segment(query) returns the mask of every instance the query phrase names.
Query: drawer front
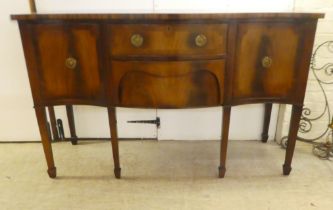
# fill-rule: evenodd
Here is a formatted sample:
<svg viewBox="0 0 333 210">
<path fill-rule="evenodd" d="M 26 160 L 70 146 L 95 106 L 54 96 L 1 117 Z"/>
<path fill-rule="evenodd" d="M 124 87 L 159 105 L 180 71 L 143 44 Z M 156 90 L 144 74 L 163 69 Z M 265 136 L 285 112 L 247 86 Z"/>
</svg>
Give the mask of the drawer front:
<svg viewBox="0 0 333 210">
<path fill-rule="evenodd" d="M 236 63 L 233 75 L 233 85 L 232 89 L 233 101 L 252 100 L 258 99 L 262 100 L 266 98 L 276 100 L 289 100 L 296 84 L 297 73 L 296 65 L 298 54 L 299 45 L 301 42 L 301 34 L 296 25 L 289 23 L 246 23 L 239 24 L 238 31 L 236 54 Z"/>
<path fill-rule="evenodd" d="M 101 79 L 100 70 L 100 65 L 98 61 L 98 54 L 99 26 L 91 24 L 77 24 L 73 26 L 61 24 L 38 24 L 34 29 L 37 42 L 37 56 L 40 60 L 38 70 L 41 95 L 44 100 L 53 100 L 74 99 L 93 100 L 102 97 Z"/>
<path fill-rule="evenodd" d="M 225 53 L 226 37 L 227 26 L 224 24 L 207 24 L 203 25 L 199 24 L 122 24 L 120 25 L 109 25 L 109 30 L 108 37 L 110 45 L 111 55 L 117 56 L 126 55 L 147 55 L 151 56 L 168 55 L 220 55 Z"/>
<path fill-rule="evenodd" d="M 119 106 L 130 107 L 174 108 L 193 107 L 214 106 L 221 105 L 223 100 L 224 68 L 224 60 L 216 60 L 214 61 L 195 61 L 191 62 L 187 61 L 156 62 L 134 61 L 129 62 L 117 61 L 113 61 L 111 66 L 112 70 L 109 73 L 108 93 L 111 93 L 112 102 Z"/>
</svg>

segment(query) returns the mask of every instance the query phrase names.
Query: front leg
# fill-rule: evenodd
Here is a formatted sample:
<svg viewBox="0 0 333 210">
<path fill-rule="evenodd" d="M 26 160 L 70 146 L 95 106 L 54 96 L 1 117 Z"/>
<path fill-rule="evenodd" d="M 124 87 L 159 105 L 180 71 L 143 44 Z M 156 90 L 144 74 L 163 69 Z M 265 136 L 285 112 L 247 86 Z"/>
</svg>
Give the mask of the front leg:
<svg viewBox="0 0 333 210">
<path fill-rule="evenodd" d="M 47 171 L 50 178 L 55 178 L 56 176 L 56 168 L 54 164 L 54 161 L 52 149 L 51 140 L 48 134 L 47 121 L 45 107 L 41 106 L 43 107 L 35 107 L 35 111 L 38 123 L 42 143 L 45 156 L 47 163 L 48 169 Z"/>
<path fill-rule="evenodd" d="M 114 173 L 116 178 L 120 179 L 121 177 L 121 171 L 119 157 L 118 141 L 117 128 L 116 114 L 115 107 L 108 107 L 108 111 L 109 121 L 111 136 L 111 141 L 113 154 L 114 164 Z"/>
<path fill-rule="evenodd" d="M 287 146 L 285 157 L 285 161 L 283 167 L 283 174 L 285 175 L 289 175 L 292 168 L 291 169 L 291 164 L 294 152 L 296 141 L 298 131 L 299 127 L 299 123 L 301 118 L 302 112 L 302 106 L 298 105 L 293 105 L 292 108 L 292 112 L 291 116 L 289 132 Z"/>
<path fill-rule="evenodd" d="M 225 176 L 226 168 L 226 162 L 227 148 L 228 142 L 229 128 L 230 120 L 231 108 L 230 106 L 226 106 L 224 107 L 223 108 L 223 116 L 222 131 L 222 135 L 220 149 L 220 160 L 219 173 L 219 177 L 222 178 Z"/>
</svg>

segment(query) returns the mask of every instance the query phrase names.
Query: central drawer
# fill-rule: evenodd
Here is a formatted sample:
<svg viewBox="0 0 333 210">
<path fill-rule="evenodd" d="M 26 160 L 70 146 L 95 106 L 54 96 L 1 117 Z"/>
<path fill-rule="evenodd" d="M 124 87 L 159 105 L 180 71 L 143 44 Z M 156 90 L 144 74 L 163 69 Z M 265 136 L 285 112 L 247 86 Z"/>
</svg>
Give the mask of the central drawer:
<svg viewBox="0 0 333 210">
<path fill-rule="evenodd" d="M 120 24 L 110 25 L 108 27 L 108 33 L 107 37 L 109 45 L 110 55 L 115 56 L 178 56 L 199 55 L 203 55 L 207 56 L 212 55 L 223 55 L 226 50 L 226 40 L 227 24 Z"/>
<path fill-rule="evenodd" d="M 224 73 L 224 60 L 215 60 L 205 61 L 170 61 L 166 62 L 154 61 L 111 61 L 111 70 L 108 71 L 108 80 L 107 89 L 111 99 L 111 103 L 115 103 L 116 106 L 131 107 L 170 108 L 200 107 L 221 105 L 223 101 Z"/>
</svg>

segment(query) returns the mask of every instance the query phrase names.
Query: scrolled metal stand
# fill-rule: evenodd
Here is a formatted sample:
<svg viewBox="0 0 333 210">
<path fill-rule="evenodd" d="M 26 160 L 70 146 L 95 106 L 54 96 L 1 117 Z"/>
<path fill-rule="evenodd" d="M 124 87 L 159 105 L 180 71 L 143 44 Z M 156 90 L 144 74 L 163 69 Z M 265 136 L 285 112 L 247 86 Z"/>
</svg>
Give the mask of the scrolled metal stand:
<svg viewBox="0 0 333 210">
<path fill-rule="evenodd" d="M 297 140 L 304 142 L 313 144 L 313 153 L 317 156 L 322 159 L 329 159 L 333 157 L 333 117 L 330 109 L 329 102 L 327 95 L 325 91 L 324 86 L 329 85 L 333 85 L 333 41 L 326 41 L 318 46 L 314 51 L 311 62 L 310 67 L 311 72 L 314 76 L 322 92 L 325 102 L 323 111 L 318 114 L 319 115 L 312 116 L 312 112 L 310 108 L 306 106 L 304 106 L 302 114 L 298 133 Z M 321 119 L 326 119 L 328 127 L 324 128 L 322 132 L 311 138 L 304 137 L 304 135 L 311 133 L 313 127 L 313 123 Z M 316 62 L 320 56 L 324 51 L 329 57 L 324 58 L 329 62 L 325 62 L 321 65 Z M 281 147 L 286 148 L 288 136 L 284 136 L 281 140 Z M 326 141 L 319 141 L 324 139 Z"/>
</svg>

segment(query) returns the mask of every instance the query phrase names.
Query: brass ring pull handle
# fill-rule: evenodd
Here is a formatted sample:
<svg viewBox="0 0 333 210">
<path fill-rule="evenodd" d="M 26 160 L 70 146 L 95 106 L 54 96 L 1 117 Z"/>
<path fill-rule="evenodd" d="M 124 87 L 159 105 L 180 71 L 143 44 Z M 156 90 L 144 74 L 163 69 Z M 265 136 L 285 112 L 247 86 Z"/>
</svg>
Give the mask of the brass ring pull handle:
<svg viewBox="0 0 333 210">
<path fill-rule="evenodd" d="M 270 68 L 272 64 L 273 61 L 271 57 L 267 56 L 265 56 L 264 58 L 263 56 L 262 63 L 262 67 L 266 68 Z"/>
<path fill-rule="evenodd" d="M 72 57 L 70 57 L 66 59 L 65 62 L 65 66 L 69 69 L 75 69 L 77 65 L 77 60 L 74 58 Z"/>
<path fill-rule="evenodd" d="M 142 45 L 144 40 L 142 35 L 138 34 L 133 34 L 131 37 L 131 44 L 135 47 L 141 47 Z"/>
<path fill-rule="evenodd" d="M 195 43 L 197 47 L 202 47 L 206 45 L 207 43 L 207 38 L 204 34 L 200 34 L 196 36 L 195 39 Z"/>
</svg>

